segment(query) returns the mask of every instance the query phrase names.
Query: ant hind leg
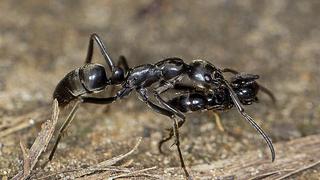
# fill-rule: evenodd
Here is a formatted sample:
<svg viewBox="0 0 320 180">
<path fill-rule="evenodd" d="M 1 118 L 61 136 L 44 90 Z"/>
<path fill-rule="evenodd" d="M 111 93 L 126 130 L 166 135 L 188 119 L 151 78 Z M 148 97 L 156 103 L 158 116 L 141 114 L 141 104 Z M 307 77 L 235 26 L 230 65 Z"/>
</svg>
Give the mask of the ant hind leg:
<svg viewBox="0 0 320 180">
<path fill-rule="evenodd" d="M 60 129 L 59 128 L 58 136 L 53 147 L 48 159 L 49 159 L 50 162 L 53 158 L 55 152 L 61 139 L 63 135 L 63 134 L 74 118 L 77 111 L 79 107 L 79 103 L 80 103 L 78 100 L 70 112 L 67 118 L 64 122 Z"/>
<path fill-rule="evenodd" d="M 90 63 L 92 62 L 93 50 L 94 43 L 95 41 L 100 49 L 101 53 L 109 67 L 112 72 L 113 72 L 115 67 L 113 62 L 109 55 L 108 54 L 105 46 L 101 39 L 97 34 L 94 33 L 90 35 L 89 43 L 88 47 L 87 54 L 85 62 L 85 64 Z"/>
</svg>

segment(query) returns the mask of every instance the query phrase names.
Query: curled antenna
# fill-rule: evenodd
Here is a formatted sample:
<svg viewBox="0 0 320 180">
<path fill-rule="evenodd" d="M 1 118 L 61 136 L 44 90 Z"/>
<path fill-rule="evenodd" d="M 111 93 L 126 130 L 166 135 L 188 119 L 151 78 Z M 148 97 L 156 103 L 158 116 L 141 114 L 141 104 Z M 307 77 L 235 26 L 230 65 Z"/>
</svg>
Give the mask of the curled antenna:
<svg viewBox="0 0 320 180">
<path fill-rule="evenodd" d="M 244 109 L 240 103 L 240 102 L 234 91 L 232 89 L 227 80 L 224 80 L 224 82 L 228 89 L 230 93 L 230 95 L 239 113 L 249 122 L 251 126 L 255 128 L 255 130 L 259 132 L 259 133 L 263 138 L 267 144 L 271 152 L 272 159 L 272 163 L 275 159 L 275 151 L 273 146 L 272 141 L 268 136 L 262 129 L 254 120 L 253 118 L 246 113 L 245 113 Z"/>
<path fill-rule="evenodd" d="M 260 84 L 258 84 L 261 91 L 268 95 L 272 101 L 275 106 L 277 103 L 277 101 L 273 93 L 268 89 Z"/>
</svg>

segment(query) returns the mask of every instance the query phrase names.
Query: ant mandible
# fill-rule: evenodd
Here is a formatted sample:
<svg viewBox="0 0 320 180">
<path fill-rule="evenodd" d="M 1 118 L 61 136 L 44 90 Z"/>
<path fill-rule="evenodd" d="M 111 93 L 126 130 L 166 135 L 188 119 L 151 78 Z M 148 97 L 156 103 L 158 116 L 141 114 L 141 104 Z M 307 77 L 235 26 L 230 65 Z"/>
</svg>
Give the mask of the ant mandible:
<svg viewBox="0 0 320 180">
<path fill-rule="evenodd" d="M 155 64 L 144 64 L 133 68 L 129 68 L 125 57 L 121 55 L 116 66 L 107 52 L 105 45 L 97 34 L 91 34 L 86 59 L 83 66 L 70 72 L 59 82 L 54 91 L 53 98 L 58 100 L 60 108 L 74 100 L 78 100 L 72 109 L 67 118 L 59 130 L 57 139 L 48 159 L 52 160 L 55 151 L 64 131 L 74 118 L 76 112 L 80 103 L 109 104 L 117 100 L 126 97 L 134 90 L 137 92 L 141 100 L 147 104 L 153 110 L 168 117 L 173 120 L 172 135 L 170 138 L 175 134 L 175 144 L 177 148 L 181 165 L 187 177 L 190 176 L 185 166 L 182 154 L 180 148 L 179 133 L 178 129 L 185 121 L 185 115 L 171 102 L 166 102 L 160 95 L 164 92 L 170 89 L 174 89 L 176 84 L 185 76 L 190 79 L 195 87 L 203 87 L 210 91 L 221 88 L 228 92 L 225 96 L 231 97 L 227 103 L 231 106 L 232 103 L 244 118 L 262 135 L 269 147 L 272 155 L 272 161 L 274 160 L 275 154 L 271 139 L 265 133 L 244 110 L 238 96 L 241 94 L 234 92 L 234 84 L 228 82 L 223 76 L 223 72 L 237 73 L 236 71 L 228 69 L 221 70 L 205 60 L 193 60 L 190 64 L 186 64 L 182 59 L 174 57 L 165 59 Z M 92 63 L 93 50 L 94 42 L 96 42 L 112 74 L 108 77 L 104 67 L 96 63 Z M 104 90 L 109 86 L 120 86 L 121 88 L 115 95 L 108 97 L 89 97 L 88 94 L 94 94 Z M 160 105 L 156 104 L 149 99 L 149 89 L 151 89 L 152 94 Z M 268 93 L 269 91 L 262 87 L 262 90 Z"/>
</svg>

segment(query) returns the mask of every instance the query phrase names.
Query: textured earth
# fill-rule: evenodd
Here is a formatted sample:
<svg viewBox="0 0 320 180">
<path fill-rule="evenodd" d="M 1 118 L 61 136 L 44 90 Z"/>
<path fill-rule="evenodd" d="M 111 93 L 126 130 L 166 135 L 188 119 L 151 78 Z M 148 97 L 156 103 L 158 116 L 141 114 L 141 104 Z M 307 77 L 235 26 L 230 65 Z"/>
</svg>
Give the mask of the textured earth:
<svg viewBox="0 0 320 180">
<path fill-rule="evenodd" d="M 161 0 L 117 1 L 90 0 L 51 1 L 33 0 L 29 1 L 17 0 L 0 0 L 0 133 L 18 117 L 33 118 L 25 115 L 40 109 L 50 113 L 52 100 L 52 93 L 56 85 L 66 73 L 83 64 L 85 59 L 89 36 L 93 32 L 98 33 L 104 41 L 113 59 L 117 59 L 119 55 L 125 55 L 131 67 L 145 63 L 154 63 L 164 58 L 174 56 L 182 58 L 187 62 L 197 59 L 206 59 L 221 68 L 228 67 L 244 72 L 260 75 L 260 83 L 272 90 L 278 100 L 275 106 L 265 94 L 259 94 L 259 102 L 245 108 L 272 138 L 274 142 L 282 142 L 301 137 L 320 133 L 320 22 L 320 1 L 316 0 L 301 1 L 297 0 L 268 0 L 256 1 L 250 0 L 234 1 L 230 0 L 178 1 Z M 132 156 L 134 167 L 178 167 L 179 163 L 175 148 L 166 148 L 168 155 L 160 155 L 157 148 L 157 143 L 171 124 L 170 120 L 153 112 L 132 93 L 131 97 L 107 106 L 89 105 L 82 105 L 74 121 L 59 146 L 55 159 L 44 171 L 50 173 L 70 167 L 80 167 L 84 165 L 92 164 L 128 151 L 140 136 L 144 137 L 138 152 Z M 187 122 L 181 130 L 181 145 L 187 165 L 191 166 L 228 158 L 248 151 L 265 148 L 265 144 L 252 128 L 247 124 L 235 110 L 221 113 L 222 122 L 226 132 L 218 131 L 212 116 L 207 111 L 188 115 Z M 47 118 L 35 120 L 34 125 L 0 137 L 0 177 L 12 177 L 21 167 L 21 152 L 19 144 L 20 140 L 30 146 L 40 129 L 40 123 Z M 320 173 L 319 166 L 295 176 L 300 179 L 316 178 Z M 105 64 L 97 49 L 93 61 Z M 71 107 L 67 107 L 61 115 L 59 121 L 60 125 Z"/>
</svg>

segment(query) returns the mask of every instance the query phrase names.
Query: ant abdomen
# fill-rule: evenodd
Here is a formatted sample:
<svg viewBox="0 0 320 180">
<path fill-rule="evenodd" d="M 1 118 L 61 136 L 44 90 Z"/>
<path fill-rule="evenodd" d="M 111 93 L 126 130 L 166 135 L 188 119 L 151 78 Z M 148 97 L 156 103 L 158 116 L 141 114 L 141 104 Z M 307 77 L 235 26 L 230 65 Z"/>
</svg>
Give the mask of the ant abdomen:
<svg viewBox="0 0 320 180">
<path fill-rule="evenodd" d="M 82 95 L 103 90 L 110 81 L 107 79 L 105 70 L 103 66 L 98 64 L 85 64 L 85 65 L 70 72 L 59 82 L 54 91 L 53 96 L 54 99 L 57 99 L 59 106 L 64 106 L 73 100 Z"/>
<path fill-rule="evenodd" d="M 184 113 L 198 111 L 207 109 L 206 108 L 208 103 L 207 98 L 204 94 L 197 93 L 193 93 L 191 94 L 179 96 L 168 101 L 168 104 L 175 107 L 180 111 Z"/>
</svg>

